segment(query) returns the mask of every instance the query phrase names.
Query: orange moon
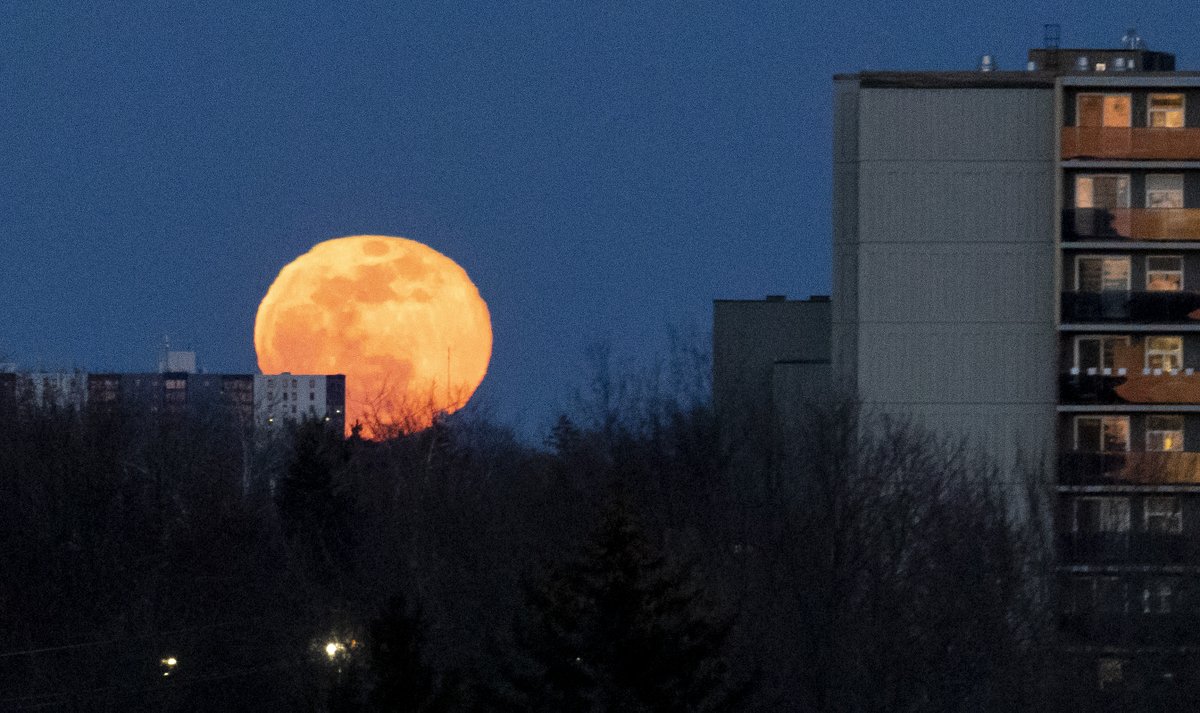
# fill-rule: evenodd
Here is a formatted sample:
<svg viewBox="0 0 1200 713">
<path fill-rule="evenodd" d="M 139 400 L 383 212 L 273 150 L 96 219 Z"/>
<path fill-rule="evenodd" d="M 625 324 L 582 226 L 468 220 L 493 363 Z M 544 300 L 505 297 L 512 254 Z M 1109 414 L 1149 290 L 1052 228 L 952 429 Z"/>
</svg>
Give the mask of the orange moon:
<svg viewBox="0 0 1200 713">
<path fill-rule="evenodd" d="M 450 413 L 465 405 L 485 376 L 493 347 L 489 309 L 465 271 L 454 261 L 426 245 L 405 238 L 361 235 L 322 241 L 282 269 L 260 303 L 255 320 L 254 341 L 260 370 L 265 374 L 346 374 L 346 428 L 361 422 L 364 437 L 378 438 L 427 428 L 438 413 Z"/>
</svg>

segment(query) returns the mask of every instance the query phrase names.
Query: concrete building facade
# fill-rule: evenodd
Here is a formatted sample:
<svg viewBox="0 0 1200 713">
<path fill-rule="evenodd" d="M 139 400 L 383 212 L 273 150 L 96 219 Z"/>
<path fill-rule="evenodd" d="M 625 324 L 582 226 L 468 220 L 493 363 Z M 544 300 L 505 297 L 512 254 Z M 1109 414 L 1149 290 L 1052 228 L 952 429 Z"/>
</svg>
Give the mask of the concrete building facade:
<svg viewBox="0 0 1200 713">
<path fill-rule="evenodd" d="M 736 424 L 735 429 L 740 430 L 771 419 L 786 419 L 788 413 L 807 400 L 827 397 L 830 389 L 830 301 L 828 296 L 813 296 L 806 300 L 788 300 L 780 294 L 761 300 L 715 300 L 714 305 L 713 330 L 713 390 L 714 406 L 727 424 Z"/>
<path fill-rule="evenodd" d="M 255 375 L 254 380 L 254 422 L 256 428 L 270 430 L 278 428 L 284 421 L 308 418 L 321 420 L 328 423 L 340 433 L 345 429 L 345 375 L 296 375 L 284 373 L 272 375 Z"/>
<path fill-rule="evenodd" d="M 340 433 L 345 429 L 345 375 L 291 375 L 217 374 L 176 371 L 140 373 L 50 373 L 17 371 L 0 373 L 0 413 L 14 413 L 23 406 L 67 408 L 98 413 L 138 413 L 155 416 L 211 415 L 230 420 L 241 428 L 267 433 L 281 428 L 285 422 L 309 418 L 321 420 Z"/>
<path fill-rule="evenodd" d="M 932 429 L 976 441 L 1006 463 L 1040 457 L 1052 449 L 1057 398 L 1054 372 L 1043 365 L 1054 363 L 1057 352 L 1055 325 L 1056 171 L 1055 78 L 1036 73 L 865 73 L 835 78 L 833 249 L 833 360 L 836 380 L 857 392 L 869 408 L 915 417 Z"/>
<path fill-rule="evenodd" d="M 1121 50 L 1034 50 L 1027 72 L 866 72 L 835 77 L 832 347 L 833 376 L 878 411 L 912 417 L 944 435 L 960 436 L 985 449 L 1003 468 L 1042 463 L 1056 504 L 1060 621 L 1070 651 L 1095 670 L 1097 685 L 1145 689 L 1200 675 L 1200 637 L 1192 624 L 1200 607 L 1200 413 L 1200 73 L 1176 72 L 1172 55 L 1129 48 Z"/>
</svg>

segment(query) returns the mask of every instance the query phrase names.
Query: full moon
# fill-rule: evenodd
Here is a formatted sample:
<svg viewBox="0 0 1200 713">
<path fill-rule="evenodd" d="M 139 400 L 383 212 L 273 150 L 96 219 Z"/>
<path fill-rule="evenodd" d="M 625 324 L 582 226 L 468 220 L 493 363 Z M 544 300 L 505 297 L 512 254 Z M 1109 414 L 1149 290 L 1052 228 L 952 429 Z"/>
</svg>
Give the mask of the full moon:
<svg viewBox="0 0 1200 713">
<path fill-rule="evenodd" d="M 485 377 L 493 346 L 489 309 L 465 271 L 451 259 L 423 244 L 406 238 L 361 235 L 320 242 L 281 270 L 258 307 L 253 340 L 262 373 L 346 374 L 346 427 L 361 423 L 364 437 L 379 438 L 428 427 L 437 414 L 453 412 L 464 406 Z"/>
</svg>

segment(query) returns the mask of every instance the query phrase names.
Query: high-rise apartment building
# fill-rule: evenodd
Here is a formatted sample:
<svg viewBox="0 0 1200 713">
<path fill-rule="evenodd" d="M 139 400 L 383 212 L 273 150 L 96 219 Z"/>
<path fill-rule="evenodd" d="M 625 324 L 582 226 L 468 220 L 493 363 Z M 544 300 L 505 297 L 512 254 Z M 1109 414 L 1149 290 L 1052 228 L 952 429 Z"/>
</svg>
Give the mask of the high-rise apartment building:
<svg viewBox="0 0 1200 713">
<path fill-rule="evenodd" d="M 18 372 L 0 373 L 0 414 L 9 413 L 26 404 L 41 407 L 67 408 L 98 413 L 142 413 L 153 416 L 215 415 L 240 428 L 266 434 L 281 430 L 285 422 L 312 419 L 323 421 L 340 434 L 345 430 L 345 375 L 271 375 L 199 373 L 193 370 L 144 373 Z"/>
<path fill-rule="evenodd" d="M 965 436 L 1005 466 L 1044 464 L 1054 480 L 1062 626 L 1071 651 L 1095 671 L 1101 685 L 1156 685 L 1198 667 L 1177 655 L 1200 644 L 1194 622 L 1200 607 L 1200 483 L 1200 73 L 1174 72 L 1174 57 L 1131 44 L 1123 50 L 1033 50 L 1027 72 L 865 72 L 835 77 L 832 345 L 834 377 L 877 410 L 910 416 L 945 434 Z"/>
<path fill-rule="evenodd" d="M 287 420 L 316 419 L 326 422 L 340 434 L 345 429 L 345 375 L 297 375 L 285 373 L 268 375 L 255 375 L 253 383 L 255 423 L 256 428 L 270 430 Z"/>
</svg>

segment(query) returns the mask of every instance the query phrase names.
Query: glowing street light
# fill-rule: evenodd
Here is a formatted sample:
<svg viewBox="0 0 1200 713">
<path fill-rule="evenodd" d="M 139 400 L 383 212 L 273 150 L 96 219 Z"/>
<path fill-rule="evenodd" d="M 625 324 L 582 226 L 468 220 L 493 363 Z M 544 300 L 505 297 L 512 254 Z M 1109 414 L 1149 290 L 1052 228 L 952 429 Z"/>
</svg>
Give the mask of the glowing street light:
<svg viewBox="0 0 1200 713">
<path fill-rule="evenodd" d="M 163 676 L 166 677 L 170 675 L 174 670 L 178 663 L 177 659 L 172 656 L 161 659 L 160 663 L 164 668 Z"/>
<path fill-rule="evenodd" d="M 345 650 L 344 645 L 335 641 L 331 641 L 325 644 L 324 650 L 326 654 L 332 661 L 337 655 Z"/>
</svg>

